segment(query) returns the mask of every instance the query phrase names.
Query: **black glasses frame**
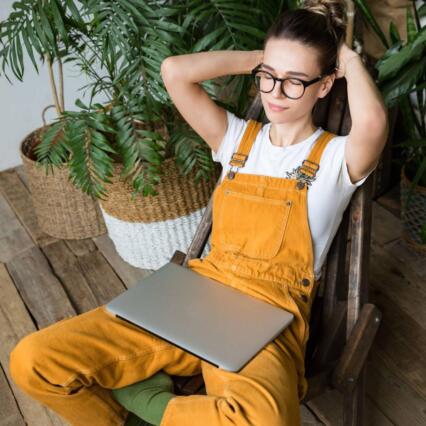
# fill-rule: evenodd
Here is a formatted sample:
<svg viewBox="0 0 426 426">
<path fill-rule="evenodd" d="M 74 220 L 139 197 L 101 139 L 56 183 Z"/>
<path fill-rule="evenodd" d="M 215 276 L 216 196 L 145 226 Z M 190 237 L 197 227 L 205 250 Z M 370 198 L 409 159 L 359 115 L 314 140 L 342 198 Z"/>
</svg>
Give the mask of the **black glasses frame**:
<svg viewBox="0 0 426 426">
<path fill-rule="evenodd" d="M 251 72 L 252 78 L 255 79 L 256 74 L 259 70 L 271 76 L 274 81 L 274 85 L 270 91 L 266 91 L 260 90 L 264 93 L 269 93 L 273 91 L 275 87 L 276 82 L 279 81 L 280 83 L 280 89 L 282 94 L 287 97 L 291 99 L 300 99 L 304 94 L 307 87 L 321 80 L 326 75 L 321 75 L 311 80 L 307 81 L 302 80 L 298 78 L 293 77 L 283 78 L 285 79 L 275 77 L 269 72 L 261 69 L 262 64 L 258 64 Z M 284 90 L 283 82 L 287 80 L 296 80 L 300 82 L 304 87 L 302 95 L 296 98 L 287 95 Z"/>
</svg>

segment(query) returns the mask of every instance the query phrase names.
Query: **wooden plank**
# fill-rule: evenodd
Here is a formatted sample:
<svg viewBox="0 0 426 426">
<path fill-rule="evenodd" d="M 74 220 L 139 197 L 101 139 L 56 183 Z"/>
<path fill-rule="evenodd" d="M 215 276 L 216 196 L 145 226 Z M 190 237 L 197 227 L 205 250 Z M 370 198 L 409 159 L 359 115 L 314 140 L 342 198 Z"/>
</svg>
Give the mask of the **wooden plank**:
<svg viewBox="0 0 426 426">
<path fill-rule="evenodd" d="M 60 280 L 67 293 L 70 300 L 75 309 L 78 314 L 88 311 L 98 306 L 98 302 L 82 271 L 77 258 L 71 251 L 68 245 L 63 240 L 46 246 L 42 248 L 44 254 L 47 258 L 55 274 Z"/>
<path fill-rule="evenodd" d="M 384 194 L 375 200 L 382 206 L 392 213 L 395 217 L 400 218 L 401 214 L 400 191 L 400 187 L 399 183 L 394 186 L 388 191 Z"/>
<path fill-rule="evenodd" d="M 426 297 L 424 283 L 415 279 L 410 279 L 411 272 L 405 268 L 403 264 L 399 263 L 396 259 L 389 255 L 386 250 L 372 243 L 369 273 L 371 287 L 380 291 L 391 299 L 396 304 L 422 328 L 426 322 L 426 311 L 424 308 L 426 305 Z"/>
<path fill-rule="evenodd" d="M 123 260 L 118 254 L 112 241 L 106 233 L 104 235 L 93 238 L 93 240 L 100 251 L 124 283 L 127 288 L 131 288 L 143 279 L 152 273 L 152 271 L 134 267 Z"/>
<path fill-rule="evenodd" d="M 39 226 L 34 210 L 34 206 L 29 192 L 18 176 L 14 171 L 0 172 L 0 187 L 8 201 L 9 204 L 29 234 L 36 243 L 41 246 L 57 240 L 55 238 L 45 233 Z"/>
<path fill-rule="evenodd" d="M 401 238 L 402 232 L 402 228 L 401 221 L 390 212 L 386 209 L 376 202 L 372 202 L 372 239 L 380 245 L 384 245 L 388 243 L 397 239 Z"/>
<path fill-rule="evenodd" d="M 1 192 L 0 195 L 0 262 L 7 262 L 17 255 L 24 252 L 34 246 L 34 243 L 17 218 Z"/>
<path fill-rule="evenodd" d="M 363 368 L 369 351 L 371 347 L 379 326 L 381 318 L 381 313 L 374 304 L 368 303 L 363 305 L 357 322 L 353 328 L 348 340 L 342 353 L 337 366 L 333 373 L 333 386 L 341 390 L 350 389 L 355 386 Z"/>
<path fill-rule="evenodd" d="M 0 426 L 25 426 L 25 423 L 17 405 L 11 389 L 5 376 L 4 370 L 0 366 L 0 410 L 1 414 L 0 421 Z"/>
<path fill-rule="evenodd" d="M 98 305 L 102 305 L 107 303 L 120 294 L 125 290 L 125 286 L 114 271 L 107 261 L 99 251 L 95 251 L 82 256 L 78 257 L 78 261 L 81 269 L 97 301 Z"/>
<path fill-rule="evenodd" d="M 63 319 L 74 316 L 76 312 L 72 306 L 60 282 L 53 273 L 46 259 L 38 247 L 33 247 L 23 254 L 15 257 L 9 262 L 6 265 L 20 293 L 22 298 L 36 321 L 39 329 L 43 328 L 51 324 Z"/>
<path fill-rule="evenodd" d="M 412 248 L 412 247 L 403 240 L 396 240 L 386 245 L 386 251 L 392 255 L 395 260 L 399 263 L 401 268 L 404 270 L 404 274 L 408 274 L 412 280 L 418 279 L 419 282 L 426 283 L 426 277 L 425 256 Z M 423 285 L 422 288 L 426 288 Z"/>
<path fill-rule="evenodd" d="M 324 424 L 328 426 L 343 426 L 343 395 L 336 390 L 330 390 L 325 392 L 307 403 L 308 407 L 312 410 L 317 418 Z M 366 415 L 365 413 L 366 426 L 392 426 L 395 424 L 390 420 L 379 410 L 371 399 L 367 397 L 365 401 Z"/>
<path fill-rule="evenodd" d="M 300 405 L 301 422 L 301 426 L 322 426 L 323 424 L 324 423 L 320 422 L 307 406 L 303 404 Z"/>
<path fill-rule="evenodd" d="M 377 352 L 372 352 L 370 360 L 367 361 L 368 368 L 367 385 L 367 394 L 374 402 L 377 407 L 393 422 L 398 425 L 422 426 L 426 424 L 426 400 L 419 395 L 396 376 L 383 362 Z"/>
<path fill-rule="evenodd" d="M 92 240 L 92 239 L 88 238 L 87 239 L 75 240 L 63 240 L 68 247 L 74 255 L 79 256 L 81 256 L 92 252 L 97 250 L 96 246 Z"/>
<path fill-rule="evenodd" d="M 376 290 L 372 295 L 374 302 L 382 312 L 383 317 L 382 322 L 373 345 L 372 351 L 376 352 L 391 371 L 426 400 L 426 365 L 423 359 L 419 354 L 426 354 L 426 337 L 425 328 L 421 327 L 393 301 L 380 291 Z"/>
<path fill-rule="evenodd" d="M 19 341 L 25 336 L 37 330 L 11 279 L 4 265 L 0 263 L 0 292 L 1 296 L 0 301 L 0 361 L 21 412 L 29 426 L 38 426 L 67 425 L 57 415 L 50 410 L 28 396 L 17 387 L 9 375 L 9 354 Z"/>
<path fill-rule="evenodd" d="M 30 189 L 28 178 L 23 165 L 15 167 L 15 170 L 17 174 L 26 188 L 27 188 L 27 190 L 31 192 Z"/>
</svg>

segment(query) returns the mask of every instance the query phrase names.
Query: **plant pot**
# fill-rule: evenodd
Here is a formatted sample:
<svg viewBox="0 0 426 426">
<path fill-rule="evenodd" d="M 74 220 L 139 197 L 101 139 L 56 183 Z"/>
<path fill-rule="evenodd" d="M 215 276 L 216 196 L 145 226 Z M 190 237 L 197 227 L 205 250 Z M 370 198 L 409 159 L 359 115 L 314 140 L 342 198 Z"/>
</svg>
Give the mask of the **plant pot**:
<svg viewBox="0 0 426 426">
<path fill-rule="evenodd" d="M 111 184 L 107 184 L 108 196 L 107 200 L 100 200 L 101 208 L 109 234 L 119 255 L 128 263 L 139 268 L 156 270 L 168 262 L 176 250 L 186 252 L 190 244 L 219 177 L 219 171 L 216 166 L 208 182 L 202 179 L 197 185 L 194 181 L 195 177 L 195 171 L 181 177 L 173 157 L 163 161 L 164 173 L 156 189 L 158 195 L 144 197 L 140 195 L 132 199 L 132 187 L 120 179 L 119 175 L 122 169 L 122 165 L 117 165 Z"/>
<path fill-rule="evenodd" d="M 40 227 L 45 233 L 60 239 L 82 239 L 97 236 L 105 233 L 106 229 L 99 206 L 96 201 L 78 189 L 70 182 L 67 164 L 59 168 L 53 168 L 53 174 L 50 170 L 47 176 L 44 168 L 35 161 L 34 148 L 40 141 L 40 133 L 45 127 L 41 127 L 28 134 L 23 140 L 20 146 L 20 154 L 28 180 L 36 216 Z"/>
<path fill-rule="evenodd" d="M 405 167 L 403 167 L 401 171 L 401 179 L 400 183 L 401 193 L 401 218 L 404 229 L 403 237 L 412 247 L 426 255 L 426 244 L 422 243 L 420 235 L 421 231 L 421 228 L 426 221 L 426 188 L 419 185 L 415 186 L 408 205 L 406 208 L 405 204 L 409 191 L 411 185 L 411 181 L 407 177 L 405 173 Z"/>
</svg>

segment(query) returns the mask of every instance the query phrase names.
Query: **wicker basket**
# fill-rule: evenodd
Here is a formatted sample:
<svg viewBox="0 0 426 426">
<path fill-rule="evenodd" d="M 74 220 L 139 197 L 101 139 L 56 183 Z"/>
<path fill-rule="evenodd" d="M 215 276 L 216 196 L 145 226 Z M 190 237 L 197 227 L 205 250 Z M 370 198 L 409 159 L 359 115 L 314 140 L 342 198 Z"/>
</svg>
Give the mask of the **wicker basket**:
<svg viewBox="0 0 426 426">
<path fill-rule="evenodd" d="M 118 177 L 123 167 L 118 165 L 111 184 L 107 185 L 109 199 L 100 201 L 102 211 L 109 234 L 119 254 L 125 261 L 134 266 L 146 269 L 157 269 L 169 261 L 176 249 L 186 252 L 191 242 L 206 206 L 211 196 L 220 173 L 217 166 L 208 181 L 201 179 L 197 185 L 195 181 L 195 171 L 183 177 L 179 172 L 174 158 L 168 158 L 163 163 L 164 173 L 156 189 L 159 195 L 146 197 L 140 196 L 131 198 L 132 188 Z"/>
<path fill-rule="evenodd" d="M 408 195 L 411 183 L 406 176 L 404 166 L 401 171 L 401 176 L 400 185 L 401 191 L 401 218 L 404 229 L 404 238 L 413 248 L 426 255 L 426 244 L 423 244 L 420 237 L 421 226 L 426 222 L 426 188 L 417 185 L 414 189 L 407 209 L 405 203 Z"/>
<path fill-rule="evenodd" d="M 20 148 L 20 153 L 28 179 L 32 198 L 36 215 L 39 225 L 43 231 L 52 236 L 62 239 L 82 239 L 97 236 L 105 233 L 106 229 L 100 209 L 96 201 L 73 186 L 69 179 L 69 174 L 66 165 L 60 168 L 54 168 L 47 176 L 44 167 L 37 166 L 33 150 L 40 140 L 40 133 L 45 127 L 41 127 L 27 135 L 22 142 Z"/>
</svg>

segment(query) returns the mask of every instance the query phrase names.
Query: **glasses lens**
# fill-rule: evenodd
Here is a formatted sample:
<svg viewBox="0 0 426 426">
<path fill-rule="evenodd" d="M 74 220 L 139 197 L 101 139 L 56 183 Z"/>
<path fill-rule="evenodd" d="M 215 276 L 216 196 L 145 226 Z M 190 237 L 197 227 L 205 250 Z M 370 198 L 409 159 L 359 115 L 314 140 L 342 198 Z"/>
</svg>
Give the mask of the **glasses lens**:
<svg viewBox="0 0 426 426">
<path fill-rule="evenodd" d="M 285 93 L 287 97 L 295 99 L 299 98 L 303 95 L 304 91 L 304 87 L 302 83 L 298 80 L 294 79 L 288 79 L 283 82 L 283 86 L 284 92 Z"/>
<path fill-rule="evenodd" d="M 273 90 L 274 85 L 274 81 L 272 77 L 267 73 L 260 71 L 258 71 L 255 75 L 255 82 L 257 89 L 263 92 L 269 92 Z"/>
</svg>

